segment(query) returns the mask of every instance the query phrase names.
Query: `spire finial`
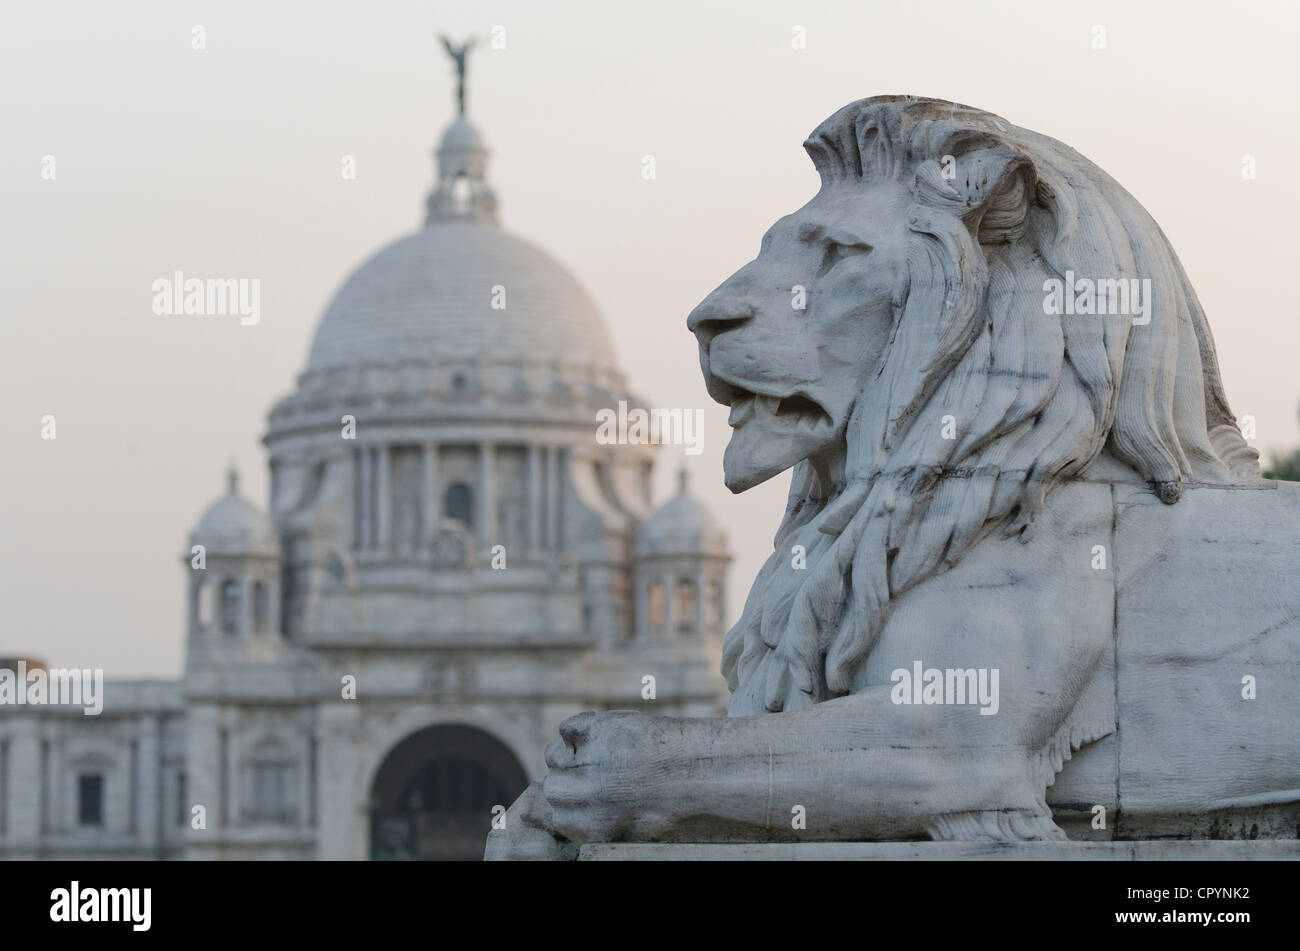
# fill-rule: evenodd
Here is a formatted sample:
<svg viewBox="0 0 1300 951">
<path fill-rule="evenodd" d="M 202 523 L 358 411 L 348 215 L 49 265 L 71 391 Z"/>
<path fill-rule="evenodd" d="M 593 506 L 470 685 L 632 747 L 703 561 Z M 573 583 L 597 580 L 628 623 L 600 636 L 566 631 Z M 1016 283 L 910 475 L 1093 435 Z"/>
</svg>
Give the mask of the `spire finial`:
<svg viewBox="0 0 1300 951">
<path fill-rule="evenodd" d="M 467 61 L 467 55 L 476 43 L 475 38 L 471 36 L 458 47 L 454 46 L 447 36 L 441 34 L 440 38 L 445 49 L 454 62 L 457 76 L 457 96 L 458 114 L 463 117 L 466 112 L 465 100 Z"/>
<path fill-rule="evenodd" d="M 457 78 L 458 115 L 445 130 L 435 153 L 437 160 L 437 184 L 426 200 L 426 226 L 451 219 L 496 224 L 496 199 L 486 182 L 486 169 L 489 153 L 481 136 L 466 117 L 466 64 L 468 52 L 476 45 L 473 36 L 457 47 L 443 34 L 441 42 L 454 64 Z"/>
<path fill-rule="evenodd" d="M 684 465 L 678 471 L 677 475 L 678 485 L 678 495 L 688 495 L 688 486 L 689 480 L 688 471 Z"/>
<path fill-rule="evenodd" d="M 238 495 L 239 475 L 235 460 L 232 458 L 227 469 L 226 475 L 228 494 L 233 495 Z"/>
</svg>

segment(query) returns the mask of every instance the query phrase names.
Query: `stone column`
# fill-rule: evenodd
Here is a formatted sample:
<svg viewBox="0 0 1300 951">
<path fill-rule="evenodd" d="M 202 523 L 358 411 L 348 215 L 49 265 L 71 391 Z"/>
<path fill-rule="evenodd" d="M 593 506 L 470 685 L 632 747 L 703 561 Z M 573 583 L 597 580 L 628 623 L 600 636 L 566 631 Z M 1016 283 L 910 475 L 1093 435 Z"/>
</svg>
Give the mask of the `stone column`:
<svg viewBox="0 0 1300 951">
<path fill-rule="evenodd" d="M 34 858 L 44 829 L 51 794 L 45 782 L 41 749 L 40 717 L 31 714 L 21 715 L 6 712 L 7 754 L 5 782 L 6 829 L 10 856 L 17 858 Z"/>
<path fill-rule="evenodd" d="M 370 819 L 366 796 L 362 743 L 366 741 L 359 702 L 328 702 L 321 705 L 315 729 L 319 759 L 318 766 L 317 857 L 322 860 L 356 860 L 369 858 Z"/>
<path fill-rule="evenodd" d="M 361 489 L 361 469 L 360 454 L 354 446 L 349 450 L 350 472 L 349 484 L 350 488 L 348 519 L 349 536 L 352 550 L 358 550 L 361 546 L 361 528 L 362 524 L 360 507 Z"/>
<path fill-rule="evenodd" d="M 238 724 L 238 719 L 230 709 L 224 713 L 223 721 L 226 725 L 226 783 L 228 803 L 227 822 L 229 828 L 242 824 L 244 815 L 253 803 L 250 798 L 251 789 L 248 784 L 249 776 L 244 767 L 246 755 L 245 742 L 247 738 L 242 730 L 230 724 Z"/>
<path fill-rule="evenodd" d="M 569 450 L 558 446 L 555 451 L 556 456 L 555 473 L 555 486 L 553 496 L 555 512 L 555 523 L 556 527 L 555 546 L 557 550 L 564 550 L 568 543 L 568 535 L 564 521 L 566 512 L 564 498 L 564 490 L 565 472 L 572 463 L 572 456 Z"/>
<path fill-rule="evenodd" d="M 372 547 L 371 485 L 373 480 L 372 458 L 370 448 L 362 448 L 357 450 L 360 462 L 359 484 L 357 500 L 360 509 L 358 548 L 364 551 Z"/>
<path fill-rule="evenodd" d="M 132 837 L 138 837 L 140 828 L 141 768 L 140 741 L 138 736 L 128 740 L 126 810 L 125 808 L 124 825 L 126 834 Z M 140 728 L 137 720 L 136 727 L 135 733 Z"/>
<path fill-rule="evenodd" d="M 707 597 L 705 586 L 705 575 L 702 567 L 697 573 L 695 580 L 696 590 L 696 635 L 702 637 L 705 631 L 704 620 L 705 604 Z"/>
<path fill-rule="evenodd" d="M 184 770 L 186 775 L 185 822 L 181 829 L 181 840 L 187 858 L 217 858 L 218 850 L 214 847 L 218 834 L 220 816 L 219 715 L 217 707 L 210 703 L 196 701 L 188 704 L 184 719 L 185 736 L 184 755 Z M 207 830 L 196 830 L 191 827 L 194 805 L 205 806 Z"/>
<path fill-rule="evenodd" d="M 309 826 L 312 809 L 311 798 L 314 794 L 312 770 L 314 730 L 304 730 L 298 738 L 297 763 L 289 768 L 290 782 L 289 798 L 285 802 L 286 809 L 292 811 L 293 817 L 292 827 L 301 829 Z"/>
<path fill-rule="evenodd" d="M 255 631 L 254 616 L 254 581 L 246 568 L 244 573 L 240 577 L 241 600 L 240 613 L 240 635 L 246 640 L 251 638 Z"/>
<path fill-rule="evenodd" d="M 545 517 L 545 547 L 553 550 L 558 548 L 558 449 L 553 447 L 545 450 L 546 486 L 544 505 Z"/>
<path fill-rule="evenodd" d="M 162 849 L 161 831 L 159 819 L 163 811 L 163 804 L 158 795 L 160 791 L 161 747 L 162 743 L 161 724 L 158 716 L 146 716 L 141 718 L 137 766 L 138 770 L 135 823 L 143 844 L 157 855 Z"/>
<path fill-rule="evenodd" d="M 378 486 L 376 506 L 377 523 L 376 530 L 376 545 L 382 551 L 389 551 L 391 546 L 391 516 L 390 512 L 391 496 L 390 461 L 391 448 L 386 444 L 375 449 L 377 460 L 376 479 Z"/>
<path fill-rule="evenodd" d="M 527 449 L 527 550 L 535 551 L 542 545 L 541 494 L 540 484 L 541 478 L 541 466 L 540 449 L 536 444 L 530 444 Z"/>
<path fill-rule="evenodd" d="M 649 593 L 649 581 L 642 572 L 639 572 L 636 582 L 635 595 L 635 613 L 633 635 L 633 640 L 640 640 L 645 637 L 649 630 L 649 616 L 648 611 Z"/>
<path fill-rule="evenodd" d="M 307 755 L 306 780 L 303 784 L 306 788 L 304 822 L 310 827 L 315 828 L 318 822 L 319 784 L 319 745 L 314 725 L 307 735 Z"/>
<path fill-rule="evenodd" d="M 274 573 L 266 580 L 267 604 L 266 632 L 279 640 L 283 635 L 281 578 L 278 573 Z"/>
<path fill-rule="evenodd" d="M 47 834 L 56 834 L 65 830 L 65 817 L 76 818 L 75 811 L 78 806 L 76 789 L 64 774 L 65 759 L 58 756 L 54 739 L 44 734 L 41 739 L 41 775 L 42 831 Z M 105 798 L 101 795 L 101 817 L 106 826 L 108 822 L 108 806 Z"/>
<path fill-rule="evenodd" d="M 676 630 L 677 619 L 676 615 L 675 592 L 673 574 L 667 573 L 662 576 L 661 581 L 664 591 L 664 624 L 663 629 L 666 637 L 671 637 Z"/>
<path fill-rule="evenodd" d="M 189 627 L 187 632 L 193 635 L 201 632 L 199 605 L 200 591 L 206 572 L 191 568 L 189 570 L 188 603 Z"/>
<path fill-rule="evenodd" d="M 495 469 L 495 445 L 485 441 L 479 447 L 480 470 L 479 505 L 479 539 L 487 549 L 497 543 Z"/>
<path fill-rule="evenodd" d="M 423 495 L 420 549 L 428 549 L 431 545 L 432 539 L 440 519 L 438 479 L 438 446 L 431 443 L 423 446 Z"/>
</svg>

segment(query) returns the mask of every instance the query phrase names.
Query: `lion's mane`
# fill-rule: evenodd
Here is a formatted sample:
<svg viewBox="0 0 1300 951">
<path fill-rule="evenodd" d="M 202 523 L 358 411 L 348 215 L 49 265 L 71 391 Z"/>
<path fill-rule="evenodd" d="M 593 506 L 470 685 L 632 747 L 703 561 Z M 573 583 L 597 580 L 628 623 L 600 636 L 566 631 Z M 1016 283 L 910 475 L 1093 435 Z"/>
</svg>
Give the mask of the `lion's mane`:
<svg viewBox="0 0 1300 951">
<path fill-rule="evenodd" d="M 1257 454 L 1246 446 L 1223 394 L 1212 337 L 1201 307 L 1167 239 L 1146 211 L 1101 169 L 1064 144 L 969 107 L 914 97 L 875 97 L 850 104 L 820 125 L 805 144 L 825 187 L 897 181 L 911 189 L 906 276 L 895 291 L 893 332 L 877 367 L 869 367 L 847 425 L 845 481 L 823 497 L 809 461 L 795 467 L 786 514 L 740 619 L 726 636 L 722 668 L 732 692 L 731 715 L 795 709 L 851 692 L 895 597 L 959 561 L 981 539 L 995 531 L 1027 538 L 1051 488 L 1078 475 L 1104 450 L 1133 468 L 1165 503 L 1176 504 L 1185 482 L 1222 483 L 1258 478 Z M 1136 325 L 1127 316 L 1045 315 L 1043 281 L 1069 272 L 1094 278 L 1151 279 L 1150 324 Z M 791 545 L 805 545 L 808 570 L 790 570 Z M 943 438 L 946 415 L 955 416 L 956 438 Z"/>
</svg>

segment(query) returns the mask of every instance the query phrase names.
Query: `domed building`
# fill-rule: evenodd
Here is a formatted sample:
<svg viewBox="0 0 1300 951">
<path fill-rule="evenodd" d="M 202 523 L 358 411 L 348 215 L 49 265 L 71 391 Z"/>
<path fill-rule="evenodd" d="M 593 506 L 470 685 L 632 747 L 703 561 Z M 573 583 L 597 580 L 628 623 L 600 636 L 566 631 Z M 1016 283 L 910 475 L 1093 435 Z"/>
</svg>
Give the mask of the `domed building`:
<svg viewBox="0 0 1300 951">
<path fill-rule="evenodd" d="M 100 851 L 140 857 L 386 859 L 481 857 L 491 823 L 544 768 L 543 749 L 565 717 L 587 709 L 636 709 L 667 715 L 717 715 L 724 711 L 725 687 L 717 671 L 725 622 L 723 577 L 730 557 L 725 536 L 681 481 L 678 494 L 654 511 L 650 489 L 656 445 L 605 445 L 595 437 L 598 410 L 642 403 L 627 390 L 604 319 L 576 277 L 544 251 L 500 227 L 484 138 L 462 113 L 448 126 L 436 150 L 437 174 L 421 229 L 380 249 L 346 278 L 323 314 L 294 389 L 271 408 L 264 438 L 271 478 L 266 512 L 239 495 L 237 475 L 197 522 L 183 556 L 188 605 L 185 679 L 136 694 L 111 684 L 105 717 L 66 725 L 55 745 L 21 742 L 21 755 L 41 756 L 42 793 L 65 811 L 17 851 L 30 856 Z M 82 788 L 97 790 L 95 830 L 74 822 Z"/>
</svg>

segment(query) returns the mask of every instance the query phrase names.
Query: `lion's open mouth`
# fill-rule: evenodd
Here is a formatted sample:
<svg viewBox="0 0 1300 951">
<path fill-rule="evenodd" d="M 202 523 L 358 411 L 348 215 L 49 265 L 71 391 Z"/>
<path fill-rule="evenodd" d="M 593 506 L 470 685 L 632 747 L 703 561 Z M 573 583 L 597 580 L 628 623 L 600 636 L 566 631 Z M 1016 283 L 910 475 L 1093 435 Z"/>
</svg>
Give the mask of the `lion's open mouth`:
<svg viewBox="0 0 1300 951">
<path fill-rule="evenodd" d="M 820 404 L 803 394 L 798 393 L 783 397 L 758 394 L 727 384 L 732 391 L 731 410 L 727 424 L 734 429 L 741 428 L 757 416 L 765 428 L 778 432 L 785 432 L 800 428 L 811 431 L 823 426 L 832 426 L 831 416 Z"/>
<path fill-rule="evenodd" d="M 762 383 L 736 382 L 722 378 L 711 371 L 707 360 L 703 360 L 707 390 L 713 399 L 731 407 L 728 422 L 733 431 L 724 456 L 725 483 L 734 492 L 743 492 L 834 444 L 838 425 L 830 411 L 804 389 L 783 394 L 761 393 L 749 386 L 766 386 Z"/>
</svg>

